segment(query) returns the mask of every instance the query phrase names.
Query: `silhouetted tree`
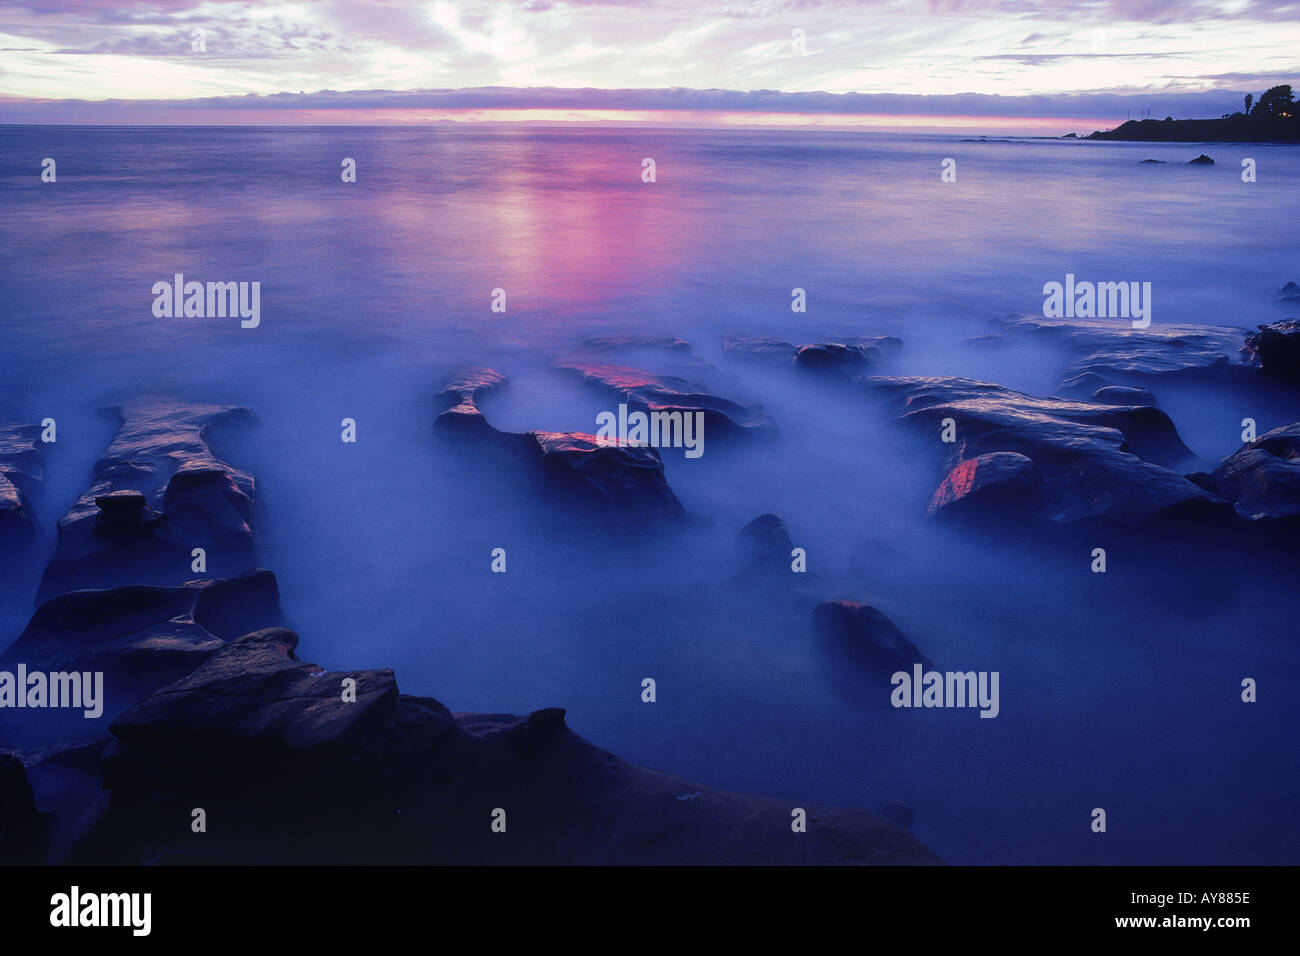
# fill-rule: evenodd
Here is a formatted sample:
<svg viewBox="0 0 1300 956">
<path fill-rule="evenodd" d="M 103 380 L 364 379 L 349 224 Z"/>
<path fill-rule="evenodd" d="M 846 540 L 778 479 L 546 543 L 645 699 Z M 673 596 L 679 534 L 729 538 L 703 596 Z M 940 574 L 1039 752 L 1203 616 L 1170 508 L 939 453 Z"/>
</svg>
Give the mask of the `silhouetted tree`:
<svg viewBox="0 0 1300 956">
<path fill-rule="evenodd" d="M 1244 100 L 1245 106 L 1244 114 L 1249 115 L 1251 111 L 1252 104 L 1254 100 L 1253 94 L 1247 93 Z"/>
<path fill-rule="evenodd" d="M 1292 88 L 1289 84 L 1282 84 L 1271 88 L 1262 94 L 1255 108 L 1255 114 L 1265 118 L 1275 118 L 1282 114 L 1291 114 L 1294 103 Z"/>
</svg>

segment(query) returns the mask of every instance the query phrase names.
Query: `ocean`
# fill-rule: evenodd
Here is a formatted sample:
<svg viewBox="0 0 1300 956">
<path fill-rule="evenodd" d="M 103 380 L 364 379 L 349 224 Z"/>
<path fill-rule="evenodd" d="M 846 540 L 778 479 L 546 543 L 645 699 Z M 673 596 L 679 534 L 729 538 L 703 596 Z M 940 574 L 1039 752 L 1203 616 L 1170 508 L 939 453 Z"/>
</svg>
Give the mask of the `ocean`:
<svg viewBox="0 0 1300 956">
<path fill-rule="evenodd" d="M 1027 336 L 987 348 L 995 316 L 1042 313 L 1045 282 L 1079 279 L 1152 283 L 1152 322 L 1248 328 L 1291 315 L 1276 303 L 1279 286 L 1300 276 L 1300 149 L 1286 146 L 1151 144 L 847 132 L 455 127 L 420 128 L 155 128 L 1 127 L 0 414 L 15 421 L 57 420 L 40 517 L 48 538 L 114 433 L 101 409 L 131 395 L 164 394 L 251 407 L 258 423 L 217 436 L 220 454 L 258 478 L 258 560 L 275 572 L 302 658 L 330 668 L 394 667 L 403 693 L 435 696 L 456 712 L 515 712 L 563 705 L 572 729 L 624 759 L 721 787 L 811 803 L 913 807 L 915 833 L 951 863 L 1291 863 L 1300 844 L 1295 566 L 1234 560 L 1192 547 L 1176 566 L 1117 542 L 1106 576 L 1091 574 L 1088 554 L 1022 533 L 977 533 L 926 518 L 941 452 L 877 395 L 728 355 L 726 335 L 773 337 L 798 344 L 897 335 L 881 375 L 962 375 L 1041 395 L 1055 394 L 1069 359 L 1055 339 Z M 612 352 L 610 361 L 701 382 L 716 394 L 762 408 L 781 432 L 774 442 L 707 445 L 699 460 L 665 452 L 668 482 L 694 520 L 688 531 L 644 540 L 614 523 L 595 536 L 557 534 L 551 508 L 471 470 L 432 435 L 437 392 L 459 366 L 493 366 L 511 385 L 482 408 L 496 428 L 591 431 L 612 400 L 552 370 L 595 336 L 678 337 L 690 346 Z M 808 556 L 808 593 L 875 604 L 944 669 L 1000 672 L 1001 713 L 990 721 L 969 710 L 899 711 L 820 647 L 807 605 L 734 587 L 736 532 L 763 512 L 780 514 Z M 1152 387 L 1205 470 L 1240 446 L 1245 416 L 1262 432 L 1300 418 L 1285 399 L 1174 379 Z M 191 280 L 260 282 L 260 325 L 233 318 L 156 317 L 153 286 L 180 273 Z M 0 645 L 25 626 L 49 539 L 31 577 L 7 582 L 0 605 Z M 1259 678 L 1259 703 L 1240 702 L 1241 678 Z M 1110 817 L 1104 840 L 1089 829 L 1094 807 Z M 489 571 L 496 547 L 508 552 L 508 574 Z M 341 419 L 356 420 L 357 442 L 340 442 Z M 657 702 L 641 702 L 643 678 L 656 679 Z M 57 181 L 41 181 L 43 158 L 56 160 Z M 792 312 L 792 290 L 804 289 L 806 312 Z M 1242 181 L 1244 158 L 1255 160 L 1256 182 Z M 355 160 L 356 182 L 342 181 L 343 160 Z M 1206 151 L 1214 167 L 1184 165 Z"/>
</svg>

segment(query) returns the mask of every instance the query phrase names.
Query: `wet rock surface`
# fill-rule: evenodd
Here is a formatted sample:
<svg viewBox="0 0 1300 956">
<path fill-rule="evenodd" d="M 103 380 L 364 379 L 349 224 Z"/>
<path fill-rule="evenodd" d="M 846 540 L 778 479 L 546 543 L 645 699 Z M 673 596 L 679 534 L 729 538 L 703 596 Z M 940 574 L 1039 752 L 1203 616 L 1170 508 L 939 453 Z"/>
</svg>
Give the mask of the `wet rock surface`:
<svg viewBox="0 0 1300 956">
<path fill-rule="evenodd" d="M 37 523 L 33 508 L 44 478 L 43 460 L 38 450 L 41 427 L 33 425 L 26 426 L 0 422 L 0 570 L 15 559 L 34 542 L 38 532 Z"/>
<path fill-rule="evenodd" d="M 772 437 L 776 434 L 774 424 L 759 410 L 710 393 L 705 387 L 675 376 L 659 375 L 627 367 L 573 362 L 567 362 L 556 365 L 558 371 L 576 378 L 584 384 L 603 391 L 628 405 L 630 409 L 648 413 L 661 412 L 703 415 L 704 431 L 707 438 L 752 437 Z"/>
<path fill-rule="evenodd" d="M 1257 331 L 1246 337 L 1243 351 L 1253 361 L 1258 361 L 1263 371 L 1270 376 L 1294 383 L 1300 383 L 1300 320 L 1288 319 L 1260 326 Z"/>
<path fill-rule="evenodd" d="M 662 458 L 655 447 L 604 442 L 590 434 L 574 432 L 505 433 L 492 427 L 476 404 L 480 395 L 503 386 L 506 378 L 491 370 L 481 369 L 462 374 L 440 394 L 443 404 L 453 403 L 435 421 L 435 433 L 473 437 L 476 451 L 509 463 L 547 499 L 587 513 L 595 518 L 613 516 L 647 525 L 662 521 L 675 522 L 685 518 L 685 510 L 667 483 Z"/>
<path fill-rule="evenodd" d="M 819 631 L 834 642 L 839 653 L 883 675 L 902 670 L 909 671 L 918 662 L 927 668 L 934 667 L 933 662 L 913 644 L 885 614 L 873 606 L 850 600 L 832 600 L 818 605 L 814 612 L 814 622 Z"/>
<path fill-rule="evenodd" d="M 1061 393 L 1081 398 L 1106 385 L 1126 385 L 1170 375 L 1183 376 L 1232 375 L 1249 369 L 1239 353 L 1245 330 L 1240 328 L 1169 324 L 1158 321 L 1143 329 L 1133 329 L 1128 319 L 1117 318 L 1097 319 L 1051 319 L 1034 315 L 999 317 L 994 324 L 1006 334 L 1042 337 L 1066 347 L 1076 356 L 1064 370 Z"/>
<path fill-rule="evenodd" d="M 631 765 L 585 741 L 566 727 L 563 709 L 549 708 L 526 715 L 453 715 L 437 700 L 401 695 L 390 671 L 328 672 L 297 659 L 293 632 L 275 628 L 249 634 L 226 646 L 191 675 L 154 693 L 117 719 L 104 765 L 109 805 L 69 856 L 73 862 L 440 863 L 935 863 L 934 855 L 904 830 L 869 812 L 808 806 L 808 833 L 791 833 L 792 803 L 725 792 Z M 190 830 L 191 810 L 198 805 L 223 829 L 220 841 Z M 356 681 L 355 704 L 343 700 L 348 680 Z M 504 814 L 504 834 L 490 828 L 498 810 Z"/>
<path fill-rule="evenodd" d="M 933 432 L 937 447 L 946 451 L 948 473 L 934 499 L 932 512 L 996 489 L 1022 501 L 1025 513 L 1051 522 L 1101 520 L 1135 528 L 1156 521 L 1188 519 L 1220 520 L 1232 514 L 1228 504 L 1173 469 L 1192 458 L 1165 412 L 1151 406 L 1118 406 L 1027 395 L 1001 386 L 955 378 L 867 378 L 868 386 L 896 394 L 903 419 Z M 952 419 L 954 443 L 940 442 L 943 422 Z M 1027 460 L 984 457 L 1008 452 Z"/>
<path fill-rule="evenodd" d="M 193 548 L 205 549 L 205 572 L 218 576 L 238 575 L 256 565 L 252 535 L 254 484 L 252 477 L 220 460 L 209 445 L 213 426 L 252 419 L 250 411 L 238 407 L 195 404 L 169 398 L 141 398 L 125 403 L 117 410 L 122 424 L 106 452 L 94 465 L 91 487 L 59 522 L 57 549 L 40 584 L 37 603 L 70 590 L 134 584 L 176 584 L 193 577 Z"/>
<path fill-rule="evenodd" d="M 259 570 L 234 579 L 204 579 L 178 586 L 127 586 L 103 590 L 87 589 L 63 594 L 43 604 L 17 639 L 0 656 L 0 667 L 11 669 L 21 662 L 31 671 L 104 671 L 108 689 L 117 700 L 137 697 L 190 671 L 229 640 L 251 629 L 281 622 L 277 584 L 270 571 Z"/>
<path fill-rule="evenodd" d="M 1208 486 L 1232 503 L 1239 515 L 1250 522 L 1262 523 L 1285 522 L 1289 525 L 1300 524 L 1300 421 L 1268 432 L 1226 458 L 1209 476 Z"/>
</svg>

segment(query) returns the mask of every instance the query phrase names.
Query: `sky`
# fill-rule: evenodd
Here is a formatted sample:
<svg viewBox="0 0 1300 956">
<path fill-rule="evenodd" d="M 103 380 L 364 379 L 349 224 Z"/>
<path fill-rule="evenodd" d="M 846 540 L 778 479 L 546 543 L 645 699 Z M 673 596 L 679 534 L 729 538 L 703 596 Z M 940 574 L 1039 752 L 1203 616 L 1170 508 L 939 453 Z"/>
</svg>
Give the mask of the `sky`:
<svg viewBox="0 0 1300 956">
<path fill-rule="evenodd" d="M 1093 0 L 1086 2 L 1007 0 L 334 0 L 252 3 L 228 0 L 0 0 L 0 123 L 328 124 L 462 122 L 635 122 L 662 125 L 989 127 L 991 131 L 1087 132 L 1116 125 L 1131 115 L 1217 116 L 1240 107 L 1243 94 L 1300 80 L 1300 0 Z"/>
</svg>

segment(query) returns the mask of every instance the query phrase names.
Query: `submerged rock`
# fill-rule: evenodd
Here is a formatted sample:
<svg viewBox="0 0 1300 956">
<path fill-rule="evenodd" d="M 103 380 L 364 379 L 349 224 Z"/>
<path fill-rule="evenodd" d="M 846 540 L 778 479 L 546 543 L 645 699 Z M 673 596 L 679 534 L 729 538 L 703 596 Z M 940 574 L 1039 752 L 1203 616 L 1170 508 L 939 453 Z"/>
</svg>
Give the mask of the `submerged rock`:
<svg viewBox="0 0 1300 956">
<path fill-rule="evenodd" d="M 910 642 L 889 618 L 876 608 L 856 601 L 834 600 L 818 605 L 814 613 L 815 624 L 822 633 L 836 641 L 840 652 L 883 673 L 910 670 L 913 664 L 920 663 L 927 668 L 933 668 L 933 662 Z"/>
<path fill-rule="evenodd" d="M 1271 430 L 1227 457 L 1209 477 L 1209 484 L 1217 493 L 1232 502 L 1240 517 L 1252 522 L 1296 522 L 1300 517 L 1300 421 L 1290 425 Z"/>
<path fill-rule="evenodd" d="M 776 514 L 764 514 L 756 518 L 744 527 L 737 536 L 737 543 L 744 569 L 741 574 L 787 575 L 792 573 L 791 568 L 793 542 L 784 521 Z"/>
<path fill-rule="evenodd" d="M 581 510 L 597 518 L 615 517 L 647 524 L 663 521 L 674 523 L 685 518 L 685 510 L 667 483 L 662 459 L 655 447 L 602 442 L 592 434 L 532 431 L 525 433 L 502 432 L 491 426 L 476 404 L 483 393 L 502 387 L 507 380 L 494 370 L 480 369 L 463 373 L 440 394 L 444 404 L 453 403 L 435 422 L 436 433 L 475 439 L 469 444 L 492 458 L 512 465 L 548 499 Z"/>
<path fill-rule="evenodd" d="M 598 351 L 616 351 L 650 349 L 659 349 L 676 352 L 690 351 L 691 345 L 683 339 L 673 336 L 650 337 L 631 335 L 607 335 L 588 338 L 583 341 L 583 348 Z"/>
<path fill-rule="evenodd" d="M 106 453 L 95 463 L 91 487 L 59 522 L 59 543 L 38 589 L 38 604 L 60 593 L 83 588 L 104 588 L 127 584 L 175 584 L 195 576 L 192 549 L 205 549 L 205 574 L 224 576 L 240 574 L 255 565 L 252 527 L 254 488 L 252 477 L 219 459 L 209 445 L 210 430 L 219 423 L 251 419 L 251 413 L 242 408 L 190 403 L 168 398 L 143 398 L 124 403 L 118 410 L 122 424 Z"/>
<path fill-rule="evenodd" d="M 611 394 L 634 410 L 650 413 L 660 412 L 689 414 L 702 413 L 705 434 L 711 437 L 754 436 L 771 437 L 777 432 L 770 419 L 758 410 L 709 393 L 704 387 L 674 376 L 658 375 L 626 367 L 569 362 L 556 365 L 559 371 L 578 377 L 584 384 L 598 388 Z"/>
<path fill-rule="evenodd" d="M 1292 382 L 1300 382 L 1300 320 L 1288 319 L 1257 327 L 1258 331 L 1252 333 L 1246 337 L 1243 351 L 1251 360 L 1258 361 L 1264 373 Z"/>
<path fill-rule="evenodd" d="M 604 444 L 591 435 L 579 433 L 528 432 L 524 437 L 534 443 L 539 455 L 543 491 L 550 497 L 565 500 L 606 513 L 632 516 L 649 521 L 666 520 L 672 522 L 685 518 L 685 510 L 668 485 L 658 450 L 652 447 Z"/>
<path fill-rule="evenodd" d="M 1154 322 L 1146 329 L 1133 329 L 1127 319 L 1051 319 L 1038 315 L 1005 316 L 994 321 L 1005 331 L 1045 338 L 1061 345 L 1076 355 L 1064 371 L 1061 392 L 1076 397 L 1085 397 L 1103 386 L 1132 384 L 1133 380 L 1152 379 L 1173 375 L 1181 377 L 1232 374 L 1247 368 L 1240 360 L 1240 343 L 1244 330 L 1233 327 L 1182 325 Z"/>
<path fill-rule="evenodd" d="M 773 338 L 730 335 L 724 339 L 724 351 L 730 355 L 747 359 L 779 362 L 810 370 L 826 370 L 842 372 L 862 372 L 881 361 L 885 351 L 900 348 L 903 341 L 895 336 L 855 336 L 840 341 L 797 345 Z"/>
<path fill-rule="evenodd" d="M 910 827 L 913 820 L 913 811 L 911 806 L 901 801 L 892 801 L 882 806 L 881 815 L 902 827 Z"/>
<path fill-rule="evenodd" d="M 164 863 L 181 858 L 202 863 L 495 864 L 935 863 L 937 857 L 911 835 L 872 813 L 728 793 L 626 763 L 572 733 L 558 707 L 527 715 L 466 715 L 456 718 L 437 700 L 401 695 L 390 671 L 326 672 L 297 658 L 293 633 L 273 628 L 247 635 L 224 647 L 192 675 L 151 695 L 113 723 L 116 744 L 105 756 L 104 786 L 110 791 L 110 804 L 69 858 L 74 863 Z M 196 842 L 189 828 L 192 808 L 201 805 L 223 837 Z M 807 833 L 791 833 L 791 809 L 797 805 L 808 812 Z M 348 681 L 355 681 L 355 703 L 346 700 Z"/>
<path fill-rule="evenodd" d="M 1193 160 L 1188 161 L 1187 165 L 1203 165 L 1207 166 L 1214 165 L 1214 160 L 1206 154 L 1201 154 Z"/>
<path fill-rule="evenodd" d="M 1157 404 L 1154 394 L 1149 389 L 1133 386 L 1106 386 L 1096 390 L 1091 397 L 1091 401 L 1104 404 L 1134 406 L 1153 406 Z"/>
<path fill-rule="evenodd" d="M 1053 523 L 1096 519 L 1132 527 L 1180 517 L 1215 518 L 1232 517 L 1228 504 L 1169 468 L 1191 457 L 1168 416 L 1155 407 L 1107 405 L 1031 396 L 1001 386 L 954 378 L 868 378 L 872 386 L 893 391 L 901 397 L 903 418 L 932 430 L 938 447 L 949 453 L 948 474 L 935 496 L 931 511 L 983 496 L 1018 500 L 1027 514 Z M 944 419 L 953 419 L 956 441 L 950 445 L 938 442 Z M 995 453 L 1014 453 L 1015 458 L 988 458 Z"/>
<path fill-rule="evenodd" d="M 831 371 L 841 373 L 858 373 L 863 372 L 880 361 L 881 355 L 880 349 L 874 346 L 861 346 L 832 343 L 801 346 L 796 352 L 793 361 L 797 367 L 817 371 Z"/>
<path fill-rule="evenodd" d="M 37 524 L 33 508 L 44 478 L 43 459 L 38 451 L 40 427 L 0 423 L 0 569 L 33 543 L 37 533 Z"/>
</svg>

